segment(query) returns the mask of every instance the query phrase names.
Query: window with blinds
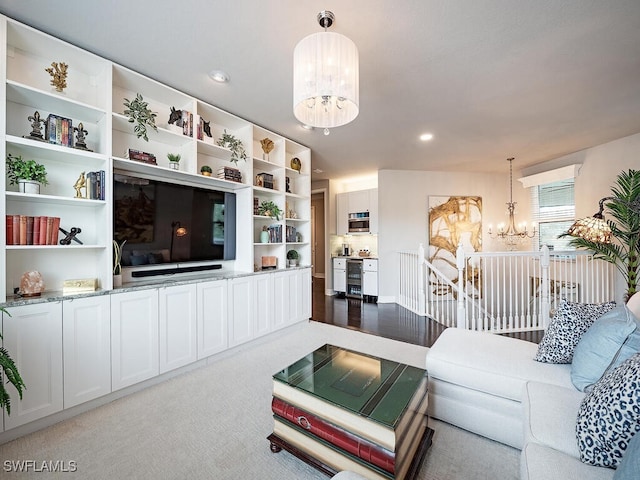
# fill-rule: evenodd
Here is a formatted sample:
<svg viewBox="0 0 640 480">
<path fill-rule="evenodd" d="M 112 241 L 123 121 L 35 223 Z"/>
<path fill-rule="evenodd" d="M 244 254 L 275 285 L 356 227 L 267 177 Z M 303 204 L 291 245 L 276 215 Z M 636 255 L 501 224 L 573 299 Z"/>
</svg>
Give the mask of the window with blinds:
<svg viewBox="0 0 640 480">
<path fill-rule="evenodd" d="M 574 222 L 575 216 L 574 178 L 538 185 L 531 188 L 532 220 L 538 223 L 538 233 L 533 240 L 534 248 L 538 249 L 545 245 L 554 250 L 568 250 L 573 248 L 569 246 L 570 238 L 557 238 L 560 234 L 565 233 Z"/>
</svg>

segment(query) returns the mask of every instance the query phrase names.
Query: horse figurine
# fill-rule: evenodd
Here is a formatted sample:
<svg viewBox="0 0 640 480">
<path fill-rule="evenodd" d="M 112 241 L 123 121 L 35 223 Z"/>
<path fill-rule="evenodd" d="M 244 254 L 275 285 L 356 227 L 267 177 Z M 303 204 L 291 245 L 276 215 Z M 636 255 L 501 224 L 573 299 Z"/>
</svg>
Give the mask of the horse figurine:
<svg viewBox="0 0 640 480">
<path fill-rule="evenodd" d="M 202 121 L 203 123 L 203 130 L 206 135 L 211 138 L 212 136 L 210 124 L 211 123 L 210 121 L 208 122 L 203 119 Z"/>
<path fill-rule="evenodd" d="M 179 127 L 183 127 L 182 116 L 182 110 L 176 110 L 172 105 L 171 108 L 170 116 L 168 122 L 168 124 L 174 124 Z"/>
</svg>

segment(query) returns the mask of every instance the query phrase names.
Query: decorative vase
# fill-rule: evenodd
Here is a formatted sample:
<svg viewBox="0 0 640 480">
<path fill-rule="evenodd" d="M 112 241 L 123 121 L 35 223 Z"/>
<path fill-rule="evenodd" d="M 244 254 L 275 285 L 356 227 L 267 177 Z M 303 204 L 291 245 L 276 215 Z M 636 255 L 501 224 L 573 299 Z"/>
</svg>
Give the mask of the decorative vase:
<svg viewBox="0 0 640 480">
<path fill-rule="evenodd" d="M 178 170 L 179 170 L 179 162 L 171 161 L 169 162 L 169 166 L 171 169 Z"/>
<path fill-rule="evenodd" d="M 269 232 L 267 231 L 261 231 L 260 234 L 260 242 L 263 243 L 269 243 Z"/>
<path fill-rule="evenodd" d="M 20 179 L 18 181 L 19 186 L 19 190 L 21 193 L 36 194 L 40 194 L 40 183 L 35 181 Z"/>
<path fill-rule="evenodd" d="M 115 275 L 114 273 L 113 278 L 113 286 L 114 288 L 121 287 L 122 285 L 122 275 L 120 274 Z"/>
</svg>

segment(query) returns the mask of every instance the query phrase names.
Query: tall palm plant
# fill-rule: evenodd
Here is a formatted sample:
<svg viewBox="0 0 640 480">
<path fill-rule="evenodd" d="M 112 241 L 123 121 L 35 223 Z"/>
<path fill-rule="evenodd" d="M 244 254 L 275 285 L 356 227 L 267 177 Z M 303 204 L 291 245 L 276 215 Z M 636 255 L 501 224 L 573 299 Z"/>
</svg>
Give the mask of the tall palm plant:
<svg viewBox="0 0 640 480">
<path fill-rule="evenodd" d="M 611 229 L 613 241 L 609 243 L 600 243 L 579 237 L 572 237 L 569 244 L 575 247 L 592 250 L 595 258 L 599 258 L 615 265 L 624 278 L 627 284 L 626 299 L 630 298 L 638 289 L 638 277 L 640 273 L 640 170 L 630 170 L 617 175 L 615 184 L 611 187 L 612 197 L 606 198 L 609 202 L 605 204 L 614 220 L 605 220 Z"/>
<path fill-rule="evenodd" d="M 5 387 L 5 376 L 7 382 L 12 384 L 18 392 L 20 398 L 21 400 L 23 391 L 26 387 L 13 360 L 6 349 L 0 345 L 0 410 L 5 409 L 10 416 L 11 411 L 10 397 Z M 0 311 L 9 315 L 9 314 L 5 309 L 0 307 Z M 2 340 L 2 336 L 0 333 L 0 340 Z"/>
</svg>

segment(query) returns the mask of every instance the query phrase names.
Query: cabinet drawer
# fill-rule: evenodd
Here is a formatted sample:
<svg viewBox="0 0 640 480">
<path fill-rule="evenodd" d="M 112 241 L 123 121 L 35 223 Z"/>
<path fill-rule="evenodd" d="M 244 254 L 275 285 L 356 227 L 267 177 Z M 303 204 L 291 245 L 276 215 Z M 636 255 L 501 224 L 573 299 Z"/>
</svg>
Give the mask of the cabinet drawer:
<svg viewBox="0 0 640 480">
<path fill-rule="evenodd" d="M 363 270 L 366 271 L 377 271 L 378 269 L 378 260 L 376 259 L 367 259 L 363 260 Z"/>
<path fill-rule="evenodd" d="M 333 261 L 333 268 L 341 269 L 345 269 L 346 267 L 346 259 L 344 258 L 334 258 Z"/>
</svg>

